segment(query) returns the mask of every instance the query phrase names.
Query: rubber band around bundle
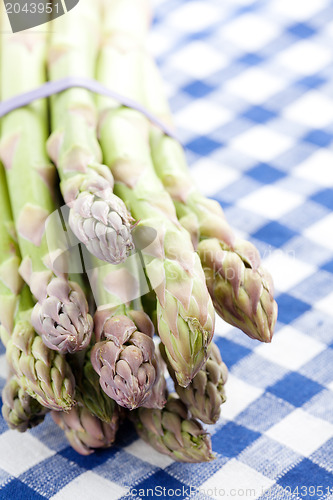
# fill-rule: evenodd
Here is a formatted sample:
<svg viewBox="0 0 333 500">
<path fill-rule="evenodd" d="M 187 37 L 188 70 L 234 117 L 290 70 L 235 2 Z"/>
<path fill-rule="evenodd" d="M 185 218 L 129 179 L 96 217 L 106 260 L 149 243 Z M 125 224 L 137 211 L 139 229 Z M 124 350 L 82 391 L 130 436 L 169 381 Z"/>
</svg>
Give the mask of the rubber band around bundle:
<svg viewBox="0 0 333 500">
<path fill-rule="evenodd" d="M 8 99 L 0 103 L 0 118 L 15 110 L 28 105 L 34 101 L 43 98 L 47 98 L 71 88 L 83 88 L 90 91 L 116 100 L 124 106 L 140 112 L 148 118 L 151 122 L 157 126 L 167 135 L 177 140 L 179 140 L 173 130 L 161 120 L 139 103 L 129 98 L 111 90 L 95 80 L 81 77 L 68 77 L 66 78 L 47 82 L 39 87 L 30 91 L 21 94 Z"/>
</svg>

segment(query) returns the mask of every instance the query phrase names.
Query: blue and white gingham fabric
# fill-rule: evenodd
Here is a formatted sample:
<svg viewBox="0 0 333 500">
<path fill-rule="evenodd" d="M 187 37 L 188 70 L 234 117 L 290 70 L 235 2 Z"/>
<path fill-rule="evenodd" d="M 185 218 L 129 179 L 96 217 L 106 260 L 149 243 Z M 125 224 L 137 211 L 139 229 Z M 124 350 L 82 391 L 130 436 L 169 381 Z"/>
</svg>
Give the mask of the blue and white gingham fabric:
<svg viewBox="0 0 333 500">
<path fill-rule="evenodd" d="M 230 372 L 221 420 L 210 429 L 217 459 L 210 464 L 190 465 L 179 464 L 156 452 L 137 438 L 130 424 L 122 430 L 114 448 L 86 457 L 80 456 L 69 447 L 62 433 L 49 418 L 37 428 L 22 435 L 8 429 L 0 420 L 0 499 L 115 500 L 122 498 L 195 498 L 324 499 L 333 498 L 333 153 L 333 3 L 329 0 L 166 0 L 155 2 L 155 16 L 150 45 L 162 71 L 180 135 L 186 147 L 192 172 L 203 192 L 221 202 L 229 221 L 242 237 L 249 238 L 260 249 L 265 266 L 270 270 L 275 280 L 279 313 L 275 337 L 270 345 L 261 345 L 218 319 L 215 338 Z M 6 367 L 2 349 L 0 360 L 1 384 L 5 383 Z"/>
</svg>

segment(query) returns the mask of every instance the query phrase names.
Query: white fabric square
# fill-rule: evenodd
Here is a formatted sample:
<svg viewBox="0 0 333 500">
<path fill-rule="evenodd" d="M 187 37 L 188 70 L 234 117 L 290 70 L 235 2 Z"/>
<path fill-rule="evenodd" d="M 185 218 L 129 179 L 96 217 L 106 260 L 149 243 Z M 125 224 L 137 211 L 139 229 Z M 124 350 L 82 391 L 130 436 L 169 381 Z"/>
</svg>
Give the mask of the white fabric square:
<svg viewBox="0 0 333 500">
<path fill-rule="evenodd" d="M 293 171 L 293 175 L 300 177 L 319 185 L 326 187 L 333 186 L 333 152 L 328 149 L 318 149 L 314 154 L 309 157 L 303 162 L 298 165 Z"/>
<path fill-rule="evenodd" d="M 273 336 L 272 342 L 269 344 L 261 344 L 255 349 L 255 353 L 290 370 L 296 370 L 325 349 L 325 345 L 313 339 L 307 335 L 303 335 L 297 330 L 290 326 L 286 326 Z"/>
<path fill-rule="evenodd" d="M 226 58 L 222 53 L 217 51 L 203 42 L 197 41 L 186 45 L 186 48 L 181 49 L 169 58 L 170 65 L 174 68 L 184 72 L 191 76 L 199 79 L 206 77 L 212 73 L 225 67 L 226 63 Z"/>
<path fill-rule="evenodd" d="M 154 57 L 158 57 L 162 53 L 167 51 L 169 47 L 170 42 L 169 37 L 170 39 L 170 33 L 162 30 L 156 31 L 158 30 L 153 30 L 149 33 L 148 44 L 150 54 Z M 165 84 L 168 82 L 164 82 Z"/>
<path fill-rule="evenodd" d="M 330 383 L 326 385 L 328 386 L 326 386 L 329 390 L 333 391 L 333 381 Z"/>
<path fill-rule="evenodd" d="M 291 18 L 297 21 L 309 20 L 313 15 L 317 13 L 328 4 L 328 0 L 291 0 L 272 0 L 270 4 L 272 11 L 284 16 L 289 19 Z"/>
<path fill-rule="evenodd" d="M 171 458 L 158 452 L 155 450 L 141 439 L 137 439 L 132 443 L 128 446 L 124 448 L 124 452 L 125 451 L 130 454 L 135 456 L 139 459 L 149 463 L 154 466 L 163 469 L 167 467 L 174 462 Z"/>
<path fill-rule="evenodd" d="M 281 421 L 268 430 L 265 434 L 279 442 L 284 444 L 293 450 L 307 457 L 328 440 L 333 437 L 333 425 L 323 420 L 310 415 L 301 409 L 296 409 L 295 411 L 288 415 Z"/>
<path fill-rule="evenodd" d="M 274 481 L 261 474 L 247 465 L 232 458 L 230 461 L 204 483 L 202 485 L 199 489 L 202 493 L 215 498 L 229 497 L 241 498 L 247 490 L 252 492 L 249 497 L 254 499 L 260 497 L 263 493 L 265 491 L 270 488 Z M 221 490 L 220 495 L 219 490 Z"/>
<path fill-rule="evenodd" d="M 203 99 L 196 99 L 194 102 L 187 106 L 177 113 L 175 122 L 177 127 L 180 127 L 188 129 L 200 135 L 204 135 L 225 124 L 231 119 L 232 115 L 230 111 L 222 107 Z"/>
<path fill-rule="evenodd" d="M 333 292 L 332 292 L 324 298 L 319 301 L 315 303 L 315 308 L 325 313 L 333 316 Z"/>
<path fill-rule="evenodd" d="M 298 283 L 311 275 L 316 269 L 312 266 L 296 259 L 296 256 L 289 253 L 285 253 L 281 250 L 275 250 L 270 256 L 263 261 L 263 265 L 271 274 L 273 278 L 275 289 L 280 292 L 285 292 L 287 291 Z"/>
<path fill-rule="evenodd" d="M 250 385 L 229 373 L 226 388 L 227 400 L 224 404 L 222 408 L 222 416 L 227 419 L 232 420 L 246 408 L 250 404 L 257 399 L 264 393 L 263 389 Z M 223 358 L 223 351 L 222 353 L 221 352 Z"/>
<path fill-rule="evenodd" d="M 308 228 L 304 231 L 304 235 L 318 244 L 323 246 L 333 251 L 333 213 L 332 213 L 323 218 L 318 222 L 314 224 Z"/>
<path fill-rule="evenodd" d="M 272 160 L 283 153 L 291 147 L 293 143 L 291 138 L 276 132 L 262 125 L 259 125 L 252 128 L 244 133 L 239 135 L 230 142 L 231 147 L 255 159 L 263 162 Z"/>
<path fill-rule="evenodd" d="M 97 498 L 115 500 L 125 495 L 129 490 L 120 486 L 115 483 L 96 474 L 91 471 L 88 471 L 77 477 L 63 488 L 56 495 L 52 496 L 52 500 L 72 500 L 80 498 L 80 500 L 89 500 Z"/>
<path fill-rule="evenodd" d="M 332 54 L 331 50 L 323 46 L 307 41 L 301 41 L 296 44 L 292 45 L 276 57 L 276 62 L 280 64 L 294 73 L 304 75 L 312 74 L 319 71 L 329 64 L 332 64 Z"/>
<path fill-rule="evenodd" d="M 234 327 L 225 321 L 218 315 L 216 313 L 215 318 L 215 330 L 214 334 L 217 335 L 221 336 L 225 336 L 229 333 L 234 329 Z"/>
<path fill-rule="evenodd" d="M 46 459 L 54 455 L 56 452 L 41 444 L 43 443 L 28 433 L 20 433 L 14 430 L 10 430 L 0 435 L 0 468 L 1 468 L 10 474 L 16 477 Z"/>
<path fill-rule="evenodd" d="M 302 196 L 279 188 L 275 186 L 266 185 L 241 199 L 238 204 L 241 207 L 251 211 L 267 218 L 274 219 L 279 219 L 281 216 L 299 206 L 303 200 Z"/>
<path fill-rule="evenodd" d="M 167 20 L 168 24 L 182 32 L 190 32 L 190 33 L 202 30 L 210 26 L 215 23 L 217 19 L 221 17 L 221 8 L 218 8 L 204 1 L 192 1 L 182 5 L 169 15 Z"/>
<path fill-rule="evenodd" d="M 284 88 L 284 81 L 277 77 L 269 74 L 268 71 L 256 68 L 251 68 L 250 70 L 244 71 L 236 77 L 229 80 L 225 85 L 226 91 L 241 98 L 250 103 L 255 104 L 264 103 L 269 98 Z"/>
<path fill-rule="evenodd" d="M 208 158 L 202 158 L 196 162 L 191 169 L 191 173 L 201 193 L 207 196 L 211 196 L 217 193 L 221 189 L 238 179 L 240 176 L 239 172 L 235 169 L 230 168 L 214 161 Z M 211 182 L 213 178 L 215 182 Z"/>
<path fill-rule="evenodd" d="M 277 26 L 266 20 L 261 15 L 261 17 L 251 14 L 239 17 L 234 21 L 228 24 L 224 28 L 222 34 L 224 38 L 238 46 L 247 51 L 255 51 L 267 45 L 278 33 Z"/>
<path fill-rule="evenodd" d="M 288 106 L 283 113 L 283 116 L 288 119 L 313 128 L 322 128 L 327 126 L 333 121 L 333 100 L 328 98 L 316 90 L 312 90 Z"/>
</svg>

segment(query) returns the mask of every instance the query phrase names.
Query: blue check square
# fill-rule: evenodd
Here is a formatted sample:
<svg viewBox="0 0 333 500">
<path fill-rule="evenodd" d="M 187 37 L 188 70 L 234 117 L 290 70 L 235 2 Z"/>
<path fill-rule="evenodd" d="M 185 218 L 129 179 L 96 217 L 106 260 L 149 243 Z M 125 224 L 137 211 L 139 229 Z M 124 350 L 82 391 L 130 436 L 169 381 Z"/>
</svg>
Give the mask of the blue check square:
<svg viewBox="0 0 333 500">
<path fill-rule="evenodd" d="M 286 293 L 280 295 L 277 299 L 279 310 L 279 321 L 286 324 L 290 323 L 295 320 L 311 308 L 310 305 Z"/>
<path fill-rule="evenodd" d="M 244 112 L 241 116 L 255 123 L 256 123 L 260 124 L 265 123 L 274 118 L 277 116 L 277 113 L 262 106 L 253 106 Z"/>
<path fill-rule="evenodd" d="M 283 178 L 286 174 L 268 164 L 264 163 L 259 163 L 259 164 L 247 171 L 245 174 L 264 184 L 268 184 L 273 183 Z"/>
<path fill-rule="evenodd" d="M 297 407 L 301 407 L 305 403 L 314 396 L 323 390 L 323 386 L 312 380 L 296 372 L 292 372 L 277 382 L 272 386 L 267 388 L 267 390 L 276 396 L 288 402 Z"/>
<path fill-rule="evenodd" d="M 213 448 L 218 449 L 220 454 L 229 457 L 234 457 L 238 455 L 253 442 L 260 437 L 260 433 L 251 430 L 241 425 L 239 425 L 234 422 L 229 422 L 220 428 L 212 437 Z"/>
<path fill-rule="evenodd" d="M 318 147 L 326 147 L 330 145 L 333 139 L 333 134 L 329 133 L 324 130 L 316 129 L 318 130 L 313 130 L 308 133 L 303 139 L 305 142 L 308 142 Z"/>
<path fill-rule="evenodd" d="M 315 29 L 310 25 L 306 23 L 295 23 L 287 28 L 287 32 L 292 34 L 299 38 L 308 38 L 312 36 L 316 33 L 317 30 Z"/>
<path fill-rule="evenodd" d="M 190 95 L 195 98 L 199 98 L 204 97 L 213 91 L 214 91 L 214 88 L 203 81 L 198 80 L 192 82 L 184 87 L 183 88 L 182 90 Z"/>
<path fill-rule="evenodd" d="M 301 491 L 305 492 L 305 488 L 310 492 L 311 487 L 311 494 L 306 495 L 306 498 L 322 499 L 323 495 L 318 488 L 320 486 L 324 488 L 329 487 L 333 488 L 332 474 L 305 457 L 303 460 L 278 480 L 277 483 L 284 487 L 289 487 L 296 493 L 298 489 L 298 497 L 301 497 Z M 300 478 L 302 478 L 302 482 L 300 485 Z M 300 490 L 302 486 L 304 490 Z"/>
<path fill-rule="evenodd" d="M 287 227 L 282 225 L 276 221 L 272 221 L 265 225 L 252 235 L 256 239 L 263 241 L 276 247 L 281 247 L 298 234 L 297 232 Z"/>
</svg>

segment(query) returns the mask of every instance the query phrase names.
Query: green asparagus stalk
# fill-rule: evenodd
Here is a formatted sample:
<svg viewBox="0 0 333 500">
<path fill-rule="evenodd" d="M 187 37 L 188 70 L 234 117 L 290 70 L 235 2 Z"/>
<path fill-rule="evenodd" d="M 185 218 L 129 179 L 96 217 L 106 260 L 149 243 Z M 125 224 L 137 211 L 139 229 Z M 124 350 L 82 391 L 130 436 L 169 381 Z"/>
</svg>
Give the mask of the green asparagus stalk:
<svg viewBox="0 0 333 500">
<path fill-rule="evenodd" d="M 48 142 L 49 155 L 57 166 L 61 181 L 61 190 L 66 203 L 70 206 L 69 224 L 77 238 L 86 245 L 87 249 L 100 259 L 115 264 L 122 262 L 126 259 L 133 247 L 131 232 L 131 218 L 123 202 L 113 192 L 113 178 L 109 169 L 101 164 L 102 154 L 98 143 L 96 127 L 97 121 L 94 96 L 85 89 L 73 88 L 51 98 L 52 134 Z M 48 67 L 50 80 L 55 80 L 71 76 L 93 78 L 100 39 L 99 26 L 99 11 L 95 1 L 81 1 L 74 11 L 53 22 L 53 30 L 50 37 L 50 45 L 48 55 Z"/>
<path fill-rule="evenodd" d="M 22 389 L 16 376 L 12 374 L 7 381 L 2 393 L 2 399 L 3 403 L 2 408 L 2 414 L 10 429 L 23 432 L 40 424 L 43 420 L 48 410 L 44 407 L 35 399 Z"/>
<path fill-rule="evenodd" d="M 155 410 L 144 408 L 140 408 L 131 413 L 131 417 L 134 422 L 137 431 L 140 437 L 158 451 L 180 462 L 187 462 L 194 463 L 211 461 L 215 458 L 212 452 L 211 441 L 209 436 L 198 421 L 190 417 L 187 408 L 181 401 L 173 395 L 169 396 L 167 404 L 163 410 Z"/>
<path fill-rule="evenodd" d="M 20 289 L 13 287 L 14 293 L 10 295 L 15 305 L 9 308 L 5 295 L 2 296 L 1 321 L 1 338 L 6 347 L 7 362 L 21 389 L 45 407 L 56 410 L 69 409 L 74 403 L 74 389 L 75 381 L 69 365 L 61 355 L 49 349 L 44 345 L 40 336 L 36 334 L 31 325 L 31 311 L 34 304 L 31 293 L 26 284 Z M 0 207 L 2 216 L 0 224 L 0 243 L 3 249 L 1 267 L 1 275 L 6 277 L 5 283 L 20 283 L 18 271 L 21 260 L 19 251 L 12 236 L 14 226 L 11 213 L 6 182 L 0 165 Z M 14 393 L 10 392 L 13 388 L 11 384 L 12 389 L 8 389 L 6 393 L 8 397 L 6 414 L 9 422 L 20 422 L 15 417 L 13 412 L 19 411 L 18 403 L 11 403 L 10 395 L 17 399 Z M 19 399 L 29 416 L 28 408 L 24 403 L 23 393 L 20 392 Z M 18 417 L 23 418 L 22 413 L 19 412 Z M 11 265 L 14 257 L 15 266 Z M 33 404 L 28 403 L 33 408 Z M 22 429 L 24 424 L 22 420 Z"/>
<path fill-rule="evenodd" d="M 277 316 L 277 305 L 273 296 L 274 290 L 271 277 L 268 272 L 261 267 L 259 254 L 251 243 L 236 238 L 226 220 L 219 204 L 213 200 L 209 200 L 200 194 L 190 176 L 183 151 L 179 143 L 155 128 L 151 134 L 152 157 L 154 162 L 155 169 L 164 186 L 173 198 L 180 222 L 191 234 L 205 272 L 206 282 L 218 314 L 227 322 L 239 328 L 250 337 L 265 342 L 270 342 L 273 334 Z"/>
<path fill-rule="evenodd" d="M 19 251 L 16 241 L 15 232 L 9 199 L 4 169 L 0 162 L 0 211 L 1 215 L 0 222 L 0 307 L 1 339 L 6 346 L 13 329 L 14 323 L 14 318 L 18 300 L 18 296 L 23 285 L 23 281 L 18 272 L 20 261 Z"/>
<path fill-rule="evenodd" d="M 89 455 L 99 448 L 107 448 L 111 446 L 115 439 L 119 424 L 119 416 L 116 410 L 110 422 L 107 423 L 102 421 L 88 411 L 88 409 L 81 405 L 77 405 L 67 413 L 63 412 L 52 412 L 53 421 L 64 431 L 67 438 L 72 447 L 79 453 L 83 455 Z"/>
<path fill-rule="evenodd" d="M 274 291 L 272 279 L 268 272 L 261 267 L 259 253 L 252 243 L 237 238 L 226 220 L 222 209 L 217 202 L 207 199 L 200 193 L 191 177 L 182 146 L 175 140 L 156 128 L 152 128 L 150 140 L 153 161 L 156 172 L 174 201 L 178 217 L 183 226 L 190 232 L 194 245 L 198 252 L 205 271 L 207 285 L 218 314 L 229 323 L 241 329 L 249 336 L 264 342 L 271 342 L 277 316 L 277 305 L 273 297 Z M 145 105 L 158 116 L 167 121 L 171 121 L 171 116 L 163 89 L 163 85 L 157 68 L 153 61 L 147 56 L 144 63 Z"/>
<path fill-rule="evenodd" d="M 21 388 L 38 401 L 42 405 L 46 407 L 57 411 L 62 410 L 68 411 L 75 403 L 74 398 L 75 382 L 73 374 L 69 365 L 62 355 L 57 352 L 48 348 L 43 342 L 42 338 L 35 332 L 31 324 L 31 312 L 34 303 L 29 289 L 26 285 L 21 293 L 15 320 L 15 326 L 12 334 L 7 343 L 6 354 L 6 358 L 9 366 L 17 377 Z"/>
<path fill-rule="evenodd" d="M 68 275 L 63 273 L 56 276 L 52 269 L 52 257 L 47 246 L 46 229 L 47 217 L 56 210 L 52 195 L 55 184 L 55 172 L 46 155 L 45 148 L 48 128 L 46 102 L 43 100 L 11 112 L 2 119 L 2 136 L 0 146 L 0 155 L 6 170 L 6 174 L 21 254 L 23 259 L 20 269 L 20 274 L 29 285 L 33 294 L 38 301 L 32 319 L 34 326 L 48 347 L 63 352 L 73 352 L 88 346 L 92 330 L 92 319 L 88 312 L 88 305 L 83 292 L 79 285 L 68 280 Z M 1 96 L 5 99 L 36 87 L 45 82 L 45 37 L 43 33 L 29 30 L 21 33 L 3 36 L 1 64 Z"/>
<path fill-rule="evenodd" d="M 137 222 L 137 230 L 151 228 L 156 232 L 156 240 L 142 251 L 146 274 L 158 298 L 157 305 L 158 327 L 160 338 L 165 345 L 167 354 L 176 372 L 180 385 L 187 386 L 205 361 L 207 354 L 207 349 L 212 337 L 214 325 L 214 311 L 205 284 L 204 276 L 199 258 L 195 253 L 188 233 L 179 225 L 172 201 L 155 174 L 151 160 L 148 139 L 149 126 L 147 121 L 140 113 L 119 106 L 115 109 L 113 104 L 104 99 L 98 99 L 100 114 L 100 140 L 105 161 L 110 168 L 116 181 L 115 191 L 125 202 Z M 117 61 L 122 59 L 112 57 L 114 44 L 112 30 L 117 24 L 116 16 L 122 5 L 134 5 L 129 2 L 113 2 L 104 13 L 104 32 L 110 35 L 104 44 L 99 55 L 97 74 L 97 79 L 108 87 L 115 89 L 115 83 L 112 76 L 118 72 Z"/>
<path fill-rule="evenodd" d="M 249 336 L 264 342 L 271 342 L 277 316 L 277 305 L 274 299 L 274 289 L 272 279 L 268 272 L 261 267 L 260 256 L 257 250 L 250 242 L 236 238 L 224 215 L 223 211 L 218 203 L 201 195 L 190 175 L 183 149 L 176 140 L 167 136 L 160 130 L 152 128 L 150 141 L 154 165 L 156 172 L 175 203 L 178 217 L 183 226 L 190 232 L 205 271 L 207 285 L 218 314 L 229 323 L 241 329 Z M 147 56 L 143 64 L 145 95 L 144 102 L 150 111 L 166 121 L 171 122 L 170 110 L 164 93 L 162 81 L 155 63 Z"/>
<path fill-rule="evenodd" d="M 153 228 L 157 235 L 156 240 L 142 253 L 148 278 L 158 297 L 157 308 L 159 336 L 166 347 L 169 358 L 175 369 L 180 384 L 186 386 L 200 369 L 206 358 L 208 346 L 212 338 L 214 325 L 214 310 L 206 288 L 204 276 L 199 258 L 194 251 L 189 235 L 178 223 L 172 202 L 154 173 L 149 154 L 148 146 L 142 137 L 142 129 L 147 125 L 145 119 L 132 110 L 122 109 L 105 113 L 101 126 L 101 142 L 105 157 L 113 172 L 116 179 L 116 190 L 125 202 L 138 222 L 137 228 Z"/>
<path fill-rule="evenodd" d="M 225 390 L 224 387 L 227 380 L 228 371 L 226 366 L 223 362 L 218 348 L 213 341 L 210 346 L 210 351 L 209 356 L 205 364 L 192 381 L 190 385 L 186 388 L 181 387 L 177 382 L 174 371 L 168 362 L 162 345 L 160 347 L 163 358 L 167 362 L 168 370 L 174 382 L 176 391 L 181 400 L 187 407 L 191 415 L 196 418 L 207 424 L 215 424 L 220 416 L 221 410 L 221 406 L 226 400 Z"/>
</svg>

